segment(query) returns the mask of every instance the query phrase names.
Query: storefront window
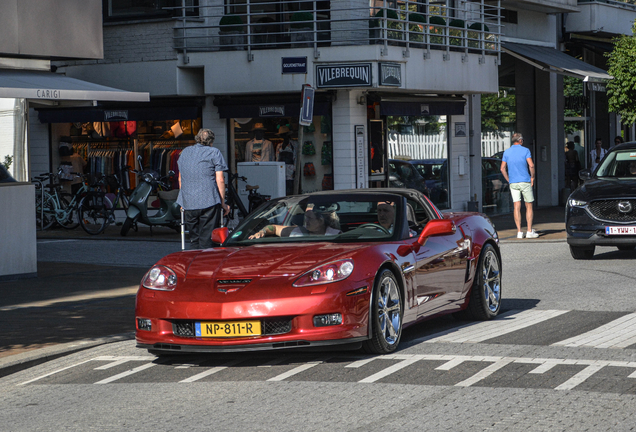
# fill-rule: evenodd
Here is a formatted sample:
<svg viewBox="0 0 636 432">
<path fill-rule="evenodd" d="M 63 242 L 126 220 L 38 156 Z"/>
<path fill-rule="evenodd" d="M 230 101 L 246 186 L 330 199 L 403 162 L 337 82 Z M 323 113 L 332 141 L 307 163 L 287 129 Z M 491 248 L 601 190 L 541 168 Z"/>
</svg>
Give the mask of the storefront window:
<svg viewBox="0 0 636 432">
<path fill-rule="evenodd" d="M 239 119 L 233 119 L 234 133 L 232 171 L 247 178 L 246 184 L 259 185 L 259 193 L 275 197 L 333 189 L 333 149 L 331 116 L 314 116 L 311 126 L 300 126 L 295 118 L 284 117 Z M 245 183 L 236 185 L 240 197 L 246 195 Z M 279 168 L 267 168 L 277 164 Z"/>
<path fill-rule="evenodd" d="M 450 209 L 449 176 L 447 122 L 447 116 L 387 116 L 388 134 L 389 187 L 397 187 L 412 188 L 420 191 L 429 197 L 439 209 Z"/>
<path fill-rule="evenodd" d="M 482 211 L 488 215 L 504 214 L 512 211 L 512 204 L 509 187 L 500 170 L 503 153 L 511 144 L 511 137 L 515 131 L 516 121 L 516 102 L 515 87 L 501 87 L 497 94 L 483 95 L 481 101 L 482 131 L 481 143 L 482 165 Z"/>
<path fill-rule="evenodd" d="M 0 166 L 0 182 L 12 182 L 14 181 L 25 182 L 29 181 L 27 141 L 27 129 L 26 124 L 27 114 L 27 104 L 25 99 L 0 99 L 0 130 L 3 132 L 0 135 Z"/>
</svg>

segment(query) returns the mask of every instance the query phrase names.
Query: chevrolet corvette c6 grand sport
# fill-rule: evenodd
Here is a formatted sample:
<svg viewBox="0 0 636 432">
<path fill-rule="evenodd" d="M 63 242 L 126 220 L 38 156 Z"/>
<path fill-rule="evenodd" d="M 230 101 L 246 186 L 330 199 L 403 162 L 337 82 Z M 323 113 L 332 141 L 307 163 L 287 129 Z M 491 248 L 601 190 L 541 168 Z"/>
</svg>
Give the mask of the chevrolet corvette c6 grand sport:
<svg viewBox="0 0 636 432">
<path fill-rule="evenodd" d="M 311 348 L 327 346 L 345 349 L 363 348 L 370 353 L 389 353 L 397 348 L 405 327 L 431 317 L 449 313 L 481 320 L 493 319 L 500 311 L 502 266 L 497 232 L 489 219 L 480 213 L 442 213 L 420 192 L 410 189 L 360 189 L 356 190 L 319 192 L 273 199 L 255 210 L 232 233 L 226 228 L 216 228 L 212 238 L 220 246 L 205 250 L 189 250 L 168 255 L 155 264 L 144 276 L 136 298 L 136 345 L 158 355 L 186 352 L 232 352 L 271 349 Z"/>
</svg>

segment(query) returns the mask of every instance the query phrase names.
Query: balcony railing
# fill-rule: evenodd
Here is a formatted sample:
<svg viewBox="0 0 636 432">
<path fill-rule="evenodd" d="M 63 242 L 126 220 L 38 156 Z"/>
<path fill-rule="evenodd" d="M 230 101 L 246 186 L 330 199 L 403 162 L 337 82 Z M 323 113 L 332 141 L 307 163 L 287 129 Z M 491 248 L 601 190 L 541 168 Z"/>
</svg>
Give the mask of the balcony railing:
<svg viewBox="0 0 636 432">
<path fill-rule="evenodd" d="M 320 56 L 319 47 L 366 45 L 383 45 L 382 55 L 386 55 L 390 46 L 406 47 L 405 53 L 411 48 L 423 49 L 425 57 L 430 56 L 430 50 L 458 51 L 486 55 L 499 55 L 501 30 L 500 3 L 480 1 L 435 3 L 407 0 L 401 1 L 375 0 L 375 7 L 368 7 L 368 0 L 360 1 L 361 7 L 355 7 L 356 1 L 330 1 L 330 9 L 319 9 L 326 2 L 306 1 L 259 1 L 245 0 L 239 4 L 212 6 L 199 6 L 198 17 L 187 16 L 185 4 L 175 30 L 175 49 L 182 52 L 245 50 L 249 52 L 253 50 L 313 47 L 315 58 Z M 458 9 L 453 4 L 462 4 Z"/>
</svg>

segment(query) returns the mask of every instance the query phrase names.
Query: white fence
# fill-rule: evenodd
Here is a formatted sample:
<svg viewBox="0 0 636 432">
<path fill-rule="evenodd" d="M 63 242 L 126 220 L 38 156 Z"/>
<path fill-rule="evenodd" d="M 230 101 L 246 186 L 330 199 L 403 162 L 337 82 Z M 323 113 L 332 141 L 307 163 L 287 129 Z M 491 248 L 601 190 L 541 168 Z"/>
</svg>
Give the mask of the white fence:
<svg viewBox="0 0 636 432">
<path fill-rule="evenodd" d="M 388 153 L 390 159 L 398 158 L 407 159 L 443 159 L 447 158 L 447 135 L 445 131 L 441 133 L 432 135 L 421 135 L 389 133 L 388 140 Z M 511 132 L 504 132 L 502 133 L 483 133 L 481 141 L 481 153 L 482 157 L 491 157 L 496 153 L 506 150 L 511 144 Z"/>
</svg>

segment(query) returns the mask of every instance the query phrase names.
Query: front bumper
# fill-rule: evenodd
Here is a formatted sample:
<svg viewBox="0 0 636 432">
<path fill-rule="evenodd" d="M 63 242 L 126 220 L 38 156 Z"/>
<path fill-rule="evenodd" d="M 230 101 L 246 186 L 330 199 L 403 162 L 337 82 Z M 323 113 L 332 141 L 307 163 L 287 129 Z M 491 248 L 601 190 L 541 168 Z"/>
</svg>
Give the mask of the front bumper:
<svg viewBox="0 0 636 432">
<path fill-rule="evenodd" d="M 607 226 L 629 226 L 624 224 L 603 222 L 597 220 L 590 216 L 588 212 L 583 208 L 579 207 L 568 207 L 566 211 L 566 221 L 567 243 L 572 246 L 581 247 L 606 246 L 636 246 L 636 236 L 620 235 L 609 236 L 604 233 Z"/>
<path fill-rule="evenodd" d="M 293 348 L 354 343 L 368 338 L 368 328 L 370 296 L 369 290 L 360 295 L 346 296 L 340 289 L 326 289 L 322 292 L 309 294 L 309 289 L 296 289 L 278 292 L 279 296 L 263 293 L 261 298 L 235 296 L 236 300 L 209 301 L 180 300 L 165 292 L 152 292 L 142 289 L 138 292 L 135 317 L 150 320 L 151 330 L 137 328 L 136 339 L 138 346 L 153 350 L 191 352 L 227 352 Z M 182 323 L 221 321 L 240 321 L 244 320 L 261 320 L 263 329 L 266 321 L 287 321 L 292 324 L 277 334 L 264 334 L 256 336 L 234 337 L 198 337 L 194 334 L 180 331 Z M 314 316 L 339 312 L 342 316 L 342 323 L 338 325 L 314 327 Z M 350 286 L 365 286 L 359 283 Z"/>
</svg>

